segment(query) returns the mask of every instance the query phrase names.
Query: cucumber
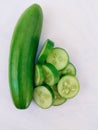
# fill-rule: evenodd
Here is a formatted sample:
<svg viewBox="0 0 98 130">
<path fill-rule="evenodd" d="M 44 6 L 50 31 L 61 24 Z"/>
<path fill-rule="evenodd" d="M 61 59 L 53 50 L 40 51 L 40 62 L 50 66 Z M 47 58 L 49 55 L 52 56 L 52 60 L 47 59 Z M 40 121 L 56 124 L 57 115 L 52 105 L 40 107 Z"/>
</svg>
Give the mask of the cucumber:
<svg viewBox="0 0 98 130">
<path fill-rule="evenodd" d="M 62 98 L 59 94 L 57 90 L 57 86 L 53 86 L 52 89 L 54 94 L 53 105 L 54 106 L 58 106 L 65 103 L 66 100 L 67 102 L 67 99 L 66 98 Z"/>
<path fill-rule="evenodd" d="M 46 86 L 39 86 L 35 88 L 34 91 L 33 97 L 35 102 L 36 102 L 37 105 L 44 109 L 46 109 L 50 107 L 52 105 L 54 96 L 52 91 L 50 87 Z"/>
<path fill-rule="evenodd" d="M 71 63 L 70 63 L 66 66 L 68 67 L 66 67 L 58 73 L 60 73 L 60 75 L 66 75 L 67 74 L 75 76 L 76 74 L 76 70 L 75 66 Z"/>
<path fill-rule="evenodd" d="M 21 16 L 15 28 L 12 39 L 11 44 L 9 60 L 9 79 L 10 89 L 13 101 L 16 107 L 20 109 L 24 109 L 28 107 L 30 104 L 32 100 L 34 84 L 34 65 L 36 53 L 38 46 L 41 32 L 43 19 L 43 15 L 42 10 L 40 6 L 36 4 L 33 5 L 31 5 L 28 9 L 27 8 Z"/>
<path fill-rule="evenodd" d="M 59 80 L 59 74 L 57 70 L 52 64 L 48 63 L 44 64 L 42 66 L 44 74 L 44 81 L 47 85 L 52 86 L 54 86 Z"/>
<path fill-rule="evenodd" d="M 49 53 L 51 53 L 52 50 L 54 46 L 54 44 L 51 40 L 47 39 L 44 44 L 38 58 L 38 62 L 42 64 L 44 63 Z"/>
<path fill-rule="evenodd" d="M 78 93 L 80 89 L 80 87 L 78 79 L 74 76 L 70 75 L 65 75 L 67 76 L 63 76 L 59 81 L 57 86 L 58 92 L 61 96 L 62 97 L 67 99 L 75 97 Z"/>
<path fill-rule="evenodd" d="M 35 67 L 35 85 L 38 86 L 42 85 L 44 81 L 44 75 L 42 67 L 40 64 L 36 64 Z"/>
<path fill-rule="evenodd" d="M 69 57 L 68 54 L 64 49 L 60 48 L 54 48 L 48 56 L 46 60 L 47 63 L 49 63 L 53 64 L 56 68 L 57 70 L 61 70 L 65 68 L 67 65 L 69 61 Z"/>
</svg>

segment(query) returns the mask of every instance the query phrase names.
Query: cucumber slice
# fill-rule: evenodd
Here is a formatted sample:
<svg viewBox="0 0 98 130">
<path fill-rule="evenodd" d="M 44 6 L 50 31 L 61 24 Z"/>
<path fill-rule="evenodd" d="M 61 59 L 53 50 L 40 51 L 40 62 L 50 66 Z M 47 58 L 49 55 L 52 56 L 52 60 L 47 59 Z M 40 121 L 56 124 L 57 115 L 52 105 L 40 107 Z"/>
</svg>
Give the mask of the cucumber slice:
<svg viewBox="0 0 98 130">
<path fill-rule="evenodd" d="M 57 90 L 57 86 L 53 86 L 52 89 L 54 93 L 54 95 L 53 106 L 58 106 L 65 103 L 66 100 L 67 102 L 67 99 L 66 98 L 62 98 L 59 94 Z"/>
<path fill-rule="evenodd" d="M 35 66 L 35 85 L 37 86 L 42 85 L 42 84 L 44 80 L 44 75 L 43 70 L 41 65 L 37 64 Z"/>
<path fill-rule="evenodd" d="M 54 86 L 59 80 L 59 74 L 57 70 L 52 64 L 48 63 L 43 65 L 42 66 L 44 74 L 44 82 L 50 86 Z"/>
<path fill-rule="evenodd" d="M 78 80 L 75 76 L 69 75 L 65 75 L 67 76 L 63 76 L 59 81 L 57 86 L 58 92 L 63 98 L 68 98 L 66 99 L 70 98 L 74 98 L 72 97 L 76 96 L 80 89 L 79 81 Z"/>
<path fill-rule="evenodd" d="M 68 67 L 66 67 L 58 73 L 60 73 L 60 75 L 66 75 L 67 74 L 75 76 L 76 74 L 76 70 L 75 66 L 71 63 L 70 63 L 66 66 Z"/>
<path fill-rule="evenodd" d="M 54 65 L 55 66 L 57 70 L 61 70 L 66 67 L 69 61 L 69 57 L 67 53 L 64 49 L 60 48 L 54 48 L 48 56 L 46 60 L 47 63 L 50 63 Z"/>
<path fill-rule="evenodd" d="M 34 90 L 34 95 L 33 96 L 35 101 L 37 105 L 44 109 L 46 109 L 50 107 L 52 105 L 53 101 L 53 93 L 51 89 L 51 88 L 44 86 L 38 86 L 40 87 L 36 87 Z"/>
<path fill-rule="evenodd" d="M 44 44 L 38 58 L 38 62 L 42 64 L 44 63 L 48 55 L 52 50 L 54 46 L 54 44 L 51 40 L 47 39 Z"/>
</svg>

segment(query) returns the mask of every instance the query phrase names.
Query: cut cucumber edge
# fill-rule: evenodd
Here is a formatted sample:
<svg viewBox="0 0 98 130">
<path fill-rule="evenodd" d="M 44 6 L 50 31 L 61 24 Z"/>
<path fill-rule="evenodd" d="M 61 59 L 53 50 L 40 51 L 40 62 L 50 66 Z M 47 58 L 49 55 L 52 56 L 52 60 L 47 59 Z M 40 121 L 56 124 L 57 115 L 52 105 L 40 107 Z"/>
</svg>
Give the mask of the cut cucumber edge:
<svg viewBox="0 0 98 130">
<path fill-rule="evenodd" d="M 44 63 L 48 55 L 52 50 L 54 46 L 54 42 L 49 39 L 47 39 L 44 44 L 42 48 L 38 57 L 38 62 L 42 64 Z"/>
<path fill-rule="evenodd" d="M 54 86 L 59 80 L 59 74 L 55 67 L 51 64 L 49 63 L 45 63 L 47 64 L 43 64 L 42 66 L 44 74 L 44 80 L 45 78 L 44 82 L 50 86 Z M 50 79 L 49 80 L 49 78 L 50 78 Z"/>
<path fill-rule="evenodd" d="M 64 69 L 59 71 L 59 75 L 61 76 L 66 75 L 71 75 L 76 76 L 76 70 L 75 66 L 71 63 L 68 63 L 68 64 Z"/>
<path fill-rule="evenodd" d="M 72 67 L 73 65 L 74 70 L 74 74 L 71 75 L 76 76 L 77 71 L 75 65 L 71 63 L 69 63 Z"/>
<path fill-rule="evenodd" d="M 43 84 L 44 80 L 44 75 L 42 67 L 40 64 L 36 64 L 35 67 L 35 77 L 34 78 L 35 82 L 35 86 L 39 86 Z"/>
<path fill-rule="evenodd" d="M 46 59 L 46 62 L 49 63 L 53 64 L 55 66 L 58 71 L 63 69 L 68 65 L 69 61 L 69 56 L 67 52 L 67 51 L 62 48 L 56 47 L 57 48 L 53 48 L 51 52 Z"/>
<path fill-rule="evenodd" d="M 51 105 L 56 106 L 57 106 L 61 105 L 65 103 L 66 100 L 67 102 L 67 99 L 61 97 L 58 92 L 57 90 L 57 86 L 53 86 L 50 88 L 52 88 L 54 95 L 53 104 Z"/>
<path fill-rule="evenodd" d="M 60 100 L 56 100 L 52 102 L 54 103 L 51 105 L 55 106 L 59 106 L 64 104 L 64 103 L 68 100 L 64 98 Z"/>
<path fill-rule="evenodd" d="M 53 93 L 51 89 L 52 88 L 50 88 L 47 86 L 39 86 L 34 89 L 33 97 L 36 104 L 40 107 L 44 109 L 47 109 L 52 106 L 53 102 L 53 97 L 54 99 Z"/>
<path fill-rule="evenodd" d="M 70 75 L 66 75 L 62 77 L 59 81 L 57 87 L 58 93 L 59 93 L 61 97 L 68 99 L 74 98 L 78 93 L 80 91 L 80 87 L 79 80 L 78 81 L 77 77 Z M 77 88 L 75 89 L 78 89 L 74 92 L 76 93 L 71 94 L 67 95 L 69 94 L 63 94 L 63 91 L 65 91 L 63 86 L 62 85 L 61 87 L 62 83 L 60 85 L 60 82 L 64 82 L 64 78 L 67 77 L 68 78 L 69 76 L 69 80 L 71 80 L 72 79 L 75 84 L 76 82 Z M 61 88 L 62 86 L 62 90 Z M 70 81 L 70 82 L 71 82 L 72 81 Z M 69 91 L 69 93 L 70 93 L 70 92 Z"/>
</svg>

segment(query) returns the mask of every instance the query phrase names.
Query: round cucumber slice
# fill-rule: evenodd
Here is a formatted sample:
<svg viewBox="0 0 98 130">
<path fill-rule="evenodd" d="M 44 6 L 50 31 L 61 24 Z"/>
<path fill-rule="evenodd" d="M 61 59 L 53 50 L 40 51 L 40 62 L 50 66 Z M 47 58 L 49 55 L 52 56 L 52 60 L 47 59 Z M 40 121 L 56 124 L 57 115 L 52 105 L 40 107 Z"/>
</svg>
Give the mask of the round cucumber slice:
<svg viewBox="0 0 98 130">
<path fill-rule="evenodd" d="M 38 58 L 38 62 L 42 64 L 44 63 L 48 55 L 52 50 L 54 46 L 54 44 L 51 40 L 47 39 L 44 44 Z"/>
<path fill-rule="evenodd" d="M 66 66 L 68 67 L 66 67 L 58 73 L 60 73 L 60 75 L 66 75 L 67 74 L 75 76 L 76 74 L 76 70 L 75 66 L 71 63 L 70 63 Z"/>
<path fill-rule="evenodd" d="M 52 49 L 51 53 L 49 53 L 48 58 L 47 56 L 46 62 L 49 63 L 53 64 L 56 68 L 57 70 L 61 70 L 66 67 L 69 61 L 69 57 L 68 54 L 64 49 L 60 48 L 56 48 Z"/>
<path fill-rule="evenodd" d="M 35 85 L 37 86 L 42 85 L 42 84 L 44 81 L 44 75 L 43 70 L 41 65 L 37 64 L 35 66 Z"/>
<path fill-rule="evenodd" d="M 44 82 L 50 86 L 54 86 L 59 80 L 59 74 L 57 70 L 52 64 L 48 63 L 43 65 L 42 66 L 44 74 Z"/>
<path fill-rule="evenodd" d="M 78 79 L 74 76 L 70 75 L 65 75 L 67 76 L 63 76 L 59 81 L 57 86 L 58 92 L 63 98 L 68 98 L 66 99 L 71 98 L 72 98 L 76 96 L 78 93 L 80 89 L 80 87 Z"/>
<path fill-rule="evenodd" d="M 34 95 L 33 93 L 34 100 L 38 106 L 42 107 L 40 108 L 46 109 L 50 107 L 52 105 L 53 101 L 53 94 L 51 90 L 49 89 L 52 89 L 45 86 L 38 86 L 40 87 L 36 87 L 34 90 Z"/>
<path fill-rule="evenodd" d="M 67 102 L 67 99 L 66 98 L 62 98 L 59 94 L 57 90 L 57 88 L 58 87 L 54 86 L 52 88 L 54 94 L 53 105 L 54 106 L 58 106 L 65 103 L 66 100 Z"/>
</svg>

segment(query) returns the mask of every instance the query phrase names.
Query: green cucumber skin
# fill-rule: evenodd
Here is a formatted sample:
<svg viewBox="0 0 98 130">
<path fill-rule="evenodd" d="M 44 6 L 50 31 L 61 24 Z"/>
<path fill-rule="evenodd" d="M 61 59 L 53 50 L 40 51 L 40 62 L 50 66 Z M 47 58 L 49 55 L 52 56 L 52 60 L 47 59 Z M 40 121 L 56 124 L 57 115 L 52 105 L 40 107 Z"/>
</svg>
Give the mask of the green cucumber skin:
<svg viewBox="0 0 98 130">
<path fill-rule="evenodd" d="M 51 54 L 51 50 L 52 50 L 54 46 L 54 42 L 49 39 L 47 39 L 44 44 L 41 51 L 42 51 L 46 43 L 48 43 L 46 46 L 46 48 L 48 49 L 44 50 L 44 53 L 40 55 L 39 53 L 38 61 L 40 64 L 44 64 L 47 57 L 50 52 Z M 40 51 L 40 53 L 41 53 L 41 52 Z"/>
<path fill-rule="evenodd" d="M 10 89 L 13 101 L 17 109 L 24 109 L 28 107 L 32 101 L 34 84 L 34 65 L 36 53 L 38 46 L 41 32 L 43 20 L 43 15 L 42 10 L 40 6 L 36 4 L 32 4 L 28 9 L 27 8 L 21 16 L 17 24 L 16 25 L 12 38 L 10 51 L 9 62 L 9 79 Z"/>
</svg>

